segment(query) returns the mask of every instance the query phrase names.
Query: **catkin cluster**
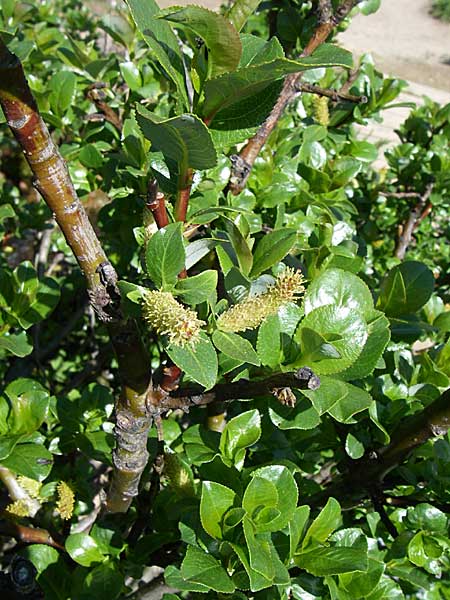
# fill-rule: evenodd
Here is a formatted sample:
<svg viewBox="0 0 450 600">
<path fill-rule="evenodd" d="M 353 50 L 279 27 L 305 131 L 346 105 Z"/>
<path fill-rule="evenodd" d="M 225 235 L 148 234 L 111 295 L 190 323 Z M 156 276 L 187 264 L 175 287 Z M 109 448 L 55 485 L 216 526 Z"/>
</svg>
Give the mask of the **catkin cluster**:
<svg viewBox="0 0 450 600">
<path fill-rule="evenodd" d="M 192 310 L 181 305 L 170 292 L 155 291 L 148 291 L 144 297 L 142 309 L 144 318 L 151 327 L 160 335 L 167 335 L 171 344 L 178 346 L 184 346 L 188 344 L 195 344 L 198 340 L 201 328 L 205 323 L 197 318 L 197 314 Z"/>
<path fill-rule="evenodd" d="M 303 282 L 303 278 L 300 272 L 290 268 L 286 268 L 283 272 L 278 275 L 275 283 L 268 288 L 265 293 L 258 295 L 249 297 L 242 302 L 233 306 L 219 316 L 217 323 L 219 329 L 226 332 L 237 332 L 258 327 L 267 316 L 277 313 L 280 307 L 289 302 L 293 301 L 304 291 Z"/>
</svg>

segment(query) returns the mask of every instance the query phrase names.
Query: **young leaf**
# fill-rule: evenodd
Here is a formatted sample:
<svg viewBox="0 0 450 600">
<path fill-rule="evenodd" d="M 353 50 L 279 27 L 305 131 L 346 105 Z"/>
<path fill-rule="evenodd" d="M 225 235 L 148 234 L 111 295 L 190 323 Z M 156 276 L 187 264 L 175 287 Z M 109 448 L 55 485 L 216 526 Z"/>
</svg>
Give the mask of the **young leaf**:
<svg viewBox="0 0 450 600">
<path fill-rule="evenodd" d="M 333 498 L 329 498 L 325 506 L 313 522 L 306 533 L 302 546 L 303 548 L 307 548 L 311 540 L 312 541 L 322 543 L 326 542 L 330 535 L 338 528 L 342 521 L 341 512 L 341 508 L 339 502 Z"/>
<path fill-rule="evenodd" d="M 233 593 L 235 589 L 232 579 L 228 575 L 226 571 L 216 559 L 211 555 L 193 546 L 188 546 L 187 552 L 181 566 L 181 574 L 184 579 L 204 585 L 217 592 L 226 593 Z"/>
<path fill-rule="evenodd" d="M 43 481 L 49 474 L 52 468 L 53 462 L 53 456 L 43 445 L 37 444 L 18 444 L 7 458 L 2 460 L 3 465 L 16 473 L 37 481 Z"/>
<path fill-rule="evenodd" d="M 261 419 L 258 410 L 254 409 L 240 414 L 228 421 L 221 435 L 220 442 L 220 451 L 223 456 L 234 463 L 243 463 L 243 459 L 245 455 L 244 449 L 251 446 L 257 442 L 261 434 Z"/>
<path fill-rule="evenodd" d="M 203 116 L 211 118 L 219 111 L 261 91 L 271 83 L 289 74 L 319 67 L 341 66 L 349 68 L 352 66 L 352 54 L 332 44 L 322 44 L 313 55 L 294 61 L 282 58 L 258 65 L 251 65 L 232 73 L 228 73 L 207 81 L 204 88 L 205 100 L 202 110 Z"/>
<path fill-rule="evenodd" d="M 258 366 L 260 363 L 258 356 L 249 341 L 234 333 L 224 332 L 218 330 L 213 333 L 212 340 L 217 349 L 234 359 L 238 360 L 242 363 L 246 362 Z"/>
<path fill-rule="evenodd" d="M 4 350 L 10 352 L 16 356 L 23 357 L 28 355 L 33 351 L 33 346 L 29 344 L 27 335 L 25 331 L 23 331 L 17 334 L 7 333 L 0 337 L 0 350 Z"/>
<path fill-rule="evenodd" d="M 308 552 L 299 554 L 295 556 L 295 563 L 301 568 L 316 576 L 321 577 L 359 571 L 367 571 L 368 565 L 367 554 L 360 549 L 344 547 L 321 547 Z"/>
<path fill-rule="evenodd" d="M 330 346 L 327 356 L 318 356 L 302 355 L 300 362 L 306 364 L 314 359 L 313 368 L 317 374 L 325 374 L 338 373 L 353 364 L 361 353 L 368 336 L 368 327 L 361 313 L 356 310 L 352 310 L 346 307 L 328 304 L 314 309 L 303 319 L 295 335 L 295 341 L 301 343 L 303 335 L 308 335 L 308 330 L 312 330 L 321 336 Z M 335 352 L 331 353 L 332 349 L 338 352 L 339 358 Z"/>
<path fill-rule="evenodd" d="M 66 551 L 75 562 L 85 567 L 89 567 L 96 562 L 103 562 L 104 556 L 94 539 L 86 533 L 75 533 L 67 537 L 65 544 Z"/>
<path fill-rule="evenodd" d="M 231 243 L 235 252 L 240 267 L 244 275 L 248 275 L 251 269 L 253 261 L 253 256 L 246 240 L 234 222 L 230 219 L 223 217 L 226 229 Z"/>
<path fill-rule="evenodd" d="M 422 263 L 415 261 L 407 261 L 391 269 L 381 284 L 380 295 L 377 303 L 377 307 L 384 311 L 388 316 L 399 316 L 414 313 L 427 303 L 433 292 L 434 286 L 434 277 L 432 271 Z"/>
<path fill-rule="evenodd" d="M 172 223 L 159 230 L 152 236 L 147 245 L 146 252 L 146 265 L 148 274 L 157 287 L 164 290 L 172 288 L 177 281 L 178 274 L 184 269 L 185 254 L 182 236 L 182 223 Z"/>
<path fill-rule="evenodd" d="M 206 169 L 214 167 L 217 161 L 217 155 L 208 129 L 198 117 L 192 114 L 184 114 L 168 119 L 164 119 L 146 109 L 140 105 L 136 106 L 136 119 L 145 137 L 151 141 L 153 150 L 161 151 L 165 158 L 176 162 L 179 166 L 180 173 L 189 168 L 200 169 Z"/>
<path fill-rule="evenodd" d="M 259 328 L 257 342 L 257 353 L 263 365 L 275 368 L 280 363 L 281 359 L 280 321 L 278 315 L 271 315 L 265 319 Z"/>
<path fill-rule="evenodd" d="M 196 305 L 206 301 L 215 302 L 218 275 L 216 270 L 207 270 L 195 276 L 179 280 L 176 285 L 174 292 L 176 295 L 180 295 L 184 303 L 191 305 Z"/>
<path fill-rule="evenodd" d="M 235 0 L 231 5 L 231 6 L 226 14 L 227 17 L 239 32 L 244 26 L 248 19 L 254 12 L 260 4 L 261 0 Z"/>
<path fill-rule="evenodd" d="M 182 347 L 170 345 L 166 350 L 173 362 L 193 380 L 203 386 L 207 390 L 211 388 L 215 385 L 217 377 L 218 367 L 217 355 L 213 345 L 205 333 L 201 331 L 199 340 L 194 346 L 188 345 Z"/>
<path fill-rule="evenodd" d="M 131 12 L 132 17 L 139 31 L 152 51 L 156 59 L 161 65 L 170 77 L 176 86 L 178 93 L 181 110 L 188 108 L 189 104 L 186 90 L 183 60 L 177 39 L 169 24 L 154 17 L 160 12 L 160 8 L 155 0 L 126 0 Z"/>
<path fill-rule="evenodd" d="M 301 397 L 296 402 L 296 406 L 292 407 L 283 405 L 277 400 L 271 401 L 269 409 L 269 415 L 272 422 L 275 426 L 282 430 L 296 429 L 305 430 L 312 429 L 318 426 L 320 422 L 320 416 L 315 407 L 311 405 L 310 401 Z"/>
<path fill-rule="evenodd" d="M 220 14 L 199 6 L 188 5 L 190 6 L 168 8 L 161 13 L 161 17 L 179 27 L 185 27 L 204 40 L 208 51 L 208 61 L 212 61 L 211 70 L 211 78 L 225 73 L 235 71 L 239 63 L 242 51 L 242 47 L 239 35 L 237 31 L 229 20 Z"/>
<path fill-rule="evenodd" d="M 296 230 L 286 228 L 273 231 L 264 236 L 258 244 L 254 253 L 252 269 L 250 273 L 250 277 L 254 278 L 274 265 L 284 258 L 288 254 L 295 242 L 297 235 Z"/>
<path fill-rule="evenodd" d="M 207 533 L 216 539 L 223 539 L 222 524 L 225 514 L 233 507 L 236 495 L 230 488 L 215 482 L 209 481 L 203 481 L 202 488 L 202 492 L 200 504 L 200 517 L 203 527 Z"/>
</svg>

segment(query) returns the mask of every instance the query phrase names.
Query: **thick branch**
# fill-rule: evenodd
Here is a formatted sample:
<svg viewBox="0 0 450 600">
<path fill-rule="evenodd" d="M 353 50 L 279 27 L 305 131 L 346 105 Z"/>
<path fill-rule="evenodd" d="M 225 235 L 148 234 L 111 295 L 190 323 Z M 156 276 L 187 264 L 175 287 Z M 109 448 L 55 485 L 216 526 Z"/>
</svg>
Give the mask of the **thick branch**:
<svg viewBox="0 0 450 600">
<path fill-rule="evenodd" d="M 44 529 L 27 527 L 11 521 L 7 521 L 3 520 L 0 524 L 0 535 L 6 535 L 12 537 L 18 541 L 28 544 L 43 544 L 51 546 L 59 550 L 64 551 L 64 546 L 54 540 L 48 531 Z"/>
<path fill-rule="evenodd" d="M 173 391 L 171 395 L 167 395 L 157 399 L 157 408 L 160 413 L 172 409 L 180 409 L 187 410 L 191 407 L 211 404 L 217 402 L 228 402 L 239 399 L 252 399 L 258 397 L 270 395 L 278 395 L 279 389 L 305 389 L 316 390 L 320 385 L 320 380 L 309 368 L 305 367 L 294 373 L 280 373 L 258 381 L 241 380 L 231 383 L 218 384 L 208 392 L 202 392 L 202 388 L 185 388 Z"/>
<path fill-rule="evenodd" d="M 281 117 L 286 107 L 297 94 L 298 83 L 304 73 L 298 72 L 287 76 L 277 101 L 270 114 L 254 136 L 234 159 L 230 178 L 229 189 L 233 194 L 237 195 L 244 189 L 254 163 L 266 141 Z M 310 56 L 321 44 L 325 42 L 334 29 L 361 0 L 344 0 L 338 8 L 333 16 L 325 11 L 328 16 L 328 21 L 320 22 L 302 53 L 301 57 Z M 324 7 L 326 3 L 322 3 Z"/>
<path fill-rule="evenodd" d="M 117 447 L 113 454 L 114 472 L 108 507 L 109 512 L 126 512 L 132 499 L 137 493 L 137 485 L 147 460 L 146 440 L 151 421 L 145 410 L 145 401 L 150 371 L 148 357 L 135 322 L 123 319 L 120 308 L 120 295 L 117 285 L 117 274 L 105 254 L 75 191 L 65 163 L 54 143 L 45 124 L 40 116 L 34 99 L 28 85 L 20 62 L 0 39 L 0 102 L 9 126 L 23 150 L 36 180 L 35 185 L 54 215 L 86 278 L 90 300 L 99 318 L 107 324 L 109 333 L 118 361 L 120 374 L 124 385 L 122 395 L 116 406 L 117 427 L 116 431 Z"/>
</svg>

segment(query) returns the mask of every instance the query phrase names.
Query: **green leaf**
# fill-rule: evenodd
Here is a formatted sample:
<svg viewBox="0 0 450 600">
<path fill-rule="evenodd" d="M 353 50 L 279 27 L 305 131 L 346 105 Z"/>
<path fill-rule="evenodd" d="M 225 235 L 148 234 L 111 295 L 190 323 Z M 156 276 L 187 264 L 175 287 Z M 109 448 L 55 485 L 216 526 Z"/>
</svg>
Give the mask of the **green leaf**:
<svg viewBox="0 0 450 600">
<path fill-rule="evenodd" d="M 298 497 L 298 489 L 293 476 L 287 467 L 279 465 L 270 465 L 251 472 L 252 478 L 245 491 L 242 504 L 248 515 L 252 520 L 258 532 L 269 532 L 278 531 L 285 528 L 295 513 Z M 273 518 L 268 521 L 258 521 L 258 513 L 267 508 L 274 509 Z"/>
<path fill-rule="evenodd" d="M 217 349 L 227 355 L 243 363 L 249 363 L 255 365 L 260 365 L 260 361 L 257 354 L 248 340 L 234 333 L 228 333 L 217 330 L 213 333 L 212 340 Z"/>
<path fill-rule="evenodd" d="M 258 330 L 257 347 L 256 345 L 257 352 L 262 364 L 274 368 L 281 363 L 281 354 L 280 323 L 278 315 L 271 315 L 263 321 Z"/>
<path fill-rule="evenodd" d="M 173 565 L 169 565 L 165 570 L 164 576 L 166 584 L 175 589 L 182 591 L 189 591 L 205 593 L 209 591 L 209 587 L 205 585 L 198 583 L 194 583 L 193 581 L 189 581 L 183 578 L 179 569 Z"/>
<path fill-rule="evenodd" d="M 52 468 L 53 462 L 53 456 L 43 445 L 37 444 L 25 444 L 17 444 L 9 456 L 2 460 L 2 464 L 15 473 L 39 481 L 43 481 L 49 474 Z"/>
<path fill-rule="evenodd" d="M 139 70 L 137 66 L 131 61 L 120 62 L 119 66 L 121 74 L 129 88 L 133 91 L 137 90 L 142 87 L 142 78 Z"/>
<path fill-rule="evenodd" d="M 245 547 L 238 544 L 231 544 L 243 565 L 249 579 L 250 587 L 251 591 L 258 591 L 272 586 L 274 578 L 267 575 L 273 571 L 273 566 L 270 557 L 267 561 L 267 568 L 265 572 L 261 573 L 252 568 L 250 564 L 250 559 L 249 550 Z M 260 546 L 255 544 L 251 544 L 256 551 L 261 550 Z M 247 529 L 251 537 L 252 531 Z M 252 538 L 247 541 L 252 542 Z"/>
<path fill-rule="evenodd" d="M 290 547 L 289 556 L 292 559 L 297 549 L 308 521 L 310 513 L 310 507 L 307 505 L 303 505 L 296 508 L 295 512 L 289 524 L 289 543 Z"/>
<path fill-rule="evenodd" d="M 55 74 L 50 81 L 49 86 L 50 93 L 49 98 L 50 105 L 53 113 L 59 117 L 63 116 L 71 106 L 74 98 L 77 79 L 75 74 L 73 72 L 62 70 Z"/>
<path fill-rule="evenodd" d="M 380 293 L 376 307 L 384 311 L 389 316 L 399 316 L 414 313 L 424 306 L 431 296 L 434 288 L 434 277 L 432 271 L 422 263 L 415 261 L 406 261 L 390 270 L 381 284 Z"/>
<path fill-rule="evenodd" d="M 171 289 L 177 281 L 179 273 L 183 270 L 185 262 L 185 254 L 182 233 L 182 223 L 172 223 L 163 228 L 158 230 L 150 239 L 147 245 L 146 252 L 146 265 L 148 274 L 158 288 L 166 289 Z"/>
<path fill-rule="evenodd" d="M 11 204 L 2 204 L 0 207 L 0 223 L 6 219 L 15 217 L 15 213 L 14 209 Z"/>
<path fill-rule="evenodd" d="M 340 504 L 335 498 L 329 498 L 326 505 L 314 520 L 306 533 L 302 546 L 303 548 L 307 548 L 312 542 L 324 543 L 330 536 L 340 525 L 342 521 Z"/>
<path fill-rule="evenodd" d="M 59 554 L 56 549 L 46 545 L 40 544 L 32 544 L 26 548 L 26 558 L 32 562 L 39 574 L 45 571 L 49 566 L 58 562 Z"/>
<path fill-rule="evenodd" d="M 250 273 L 250 277 L 255 278 L 262 273 L 283 259 L 289 252 L 292 248 L 296 240 L 297 234 L 296 230 L 286 228 L 273 231 L 264 236 L 258 244 L 254 253 L 252 269 Z"/>
<path fill-rule="evenodd" d="M 248 19 L 255 11 L 260 4 L 261 0 L 236 0 L 231 6 L 227 12 L 226 16 L 234 26 L 239 32 L 244 26 Z"/>
<path fill-rule="evenodd" d="M 338 379 L 349 380 L 360 379 L 372 374 L 390 339 L 391 335 L 390 325 L 389 321 L 382 312 L 374 310 L 371 317 L 368 321 L 368 337 L 360 355 L 355 362 L 345 370 L 337 374 Z"/>
<path fill-rule="evenodd" d="M 384 563 L 369 557 L 368 560 L 368 568 L 367 572 L 357 572 L 350 574 L 342 574 L 339 579 L 342 585 L 349 593 L 352 599 L 367 598 L 372 591 L 376 588 L 385 570 L 385 565 Z"/>
<path fill-rule="evenodd" d="M 323 354 L 317 357 L 304 352 L 303 347 L 300 360 L 296 362 L 294 366 L 310 365 L 318 375 L 340 372 L 354 363 L 361 353 L 368 336 L 368 328 L 363 316 L 359 311 L 342 306 L 332 305 L 327 305 L 316 308 L 308 313 L 300 324 L 294 337 L 294 341 L 301 342 L 303 334 L 302 329 L 307 329 L 305 335 L 308 336 L 308 330 L 312 330 L 318 334 L 339 353 L 339 358 L 322 358 Z"/>
<path fill-rule="evenodd" d="M 78 157 L 81 163 L 86 167 L 90 169 L 99 169 L 102 165 L 104 161 L 103 157 L 101 153 L 97 147 L 93 144 L 87 144 L 82 147 Z"/>
<path fill-rule="evenodd" d="M 204 585 L 217 592 L 224 593 L 231 593 L 235 591 L 235 586 L 225 570 L 217 560 L 209 554 L 193 546 L 188 546 L 186 554 L 181 566 L 181 574 L 184 579 Z"/>
<path fill-rule="evenodd" d="M 355 414 L 368 408 L 372 403 L 372 397 L 364 390 L 351 384 L 327 377 L 321 377 L 321 384 L 319 388 L 313 391 L 307 390 L 302 390 L 302 393 L 308 397 L 320 415 L 328 413 L 340 422 L 347 423 L 354 422 L 352 418 Z"/>
<path fill-rule="evenodd" d="M 66 550 L 72 559 L 79 564 L 85 567 L 89 567 L 98 562 L 103 562 L 104 556 L 94 539 L 86 533 L 76 533 L 68 536 L 65 543 Z"/>
<path fill-rule="evenodd" d="M 345 449 L 347 454 L 354 460 L 361 458 L 364 454 L 365 450 L 364 446 L 352 433 L 348 433 L 346 438 L 345 445 Z"/>
<path fill-rule="evenodd" d="M 316 576 L 320 577 L 360 571 L 367 571 L 368 567 L 368 562 L 367 555 L 359 549 L 344 547 L 322 547 L 295 556 L 295 563 L 301 568 Z"/>
<path fill-rule="evenodd" d="M 4 424 L 0 422 L 0 427 L 1 433 L 18 434 L 29 434 L 39 429 L 46 417 L 50 401 L 50 397 L 48 393 L 38 382 L 31 379 L 19 378 L 8 385 L 4 393 L 7 398 L 0 396 L 0 414 L 7 415 Z"/>
<path fill-rule="evenodd" d="M 179 166 L 179 170 L 183 173 L 189 168 L 202 170 L 214 167 L 217 161 L 217 155 L 209 132 L 206 126 L 195 114 L 184 114 L 167 119 L 161 117 L 149 111 L 140 105 L 136 105 L 136 119 L 144 135 L 152 144 L 152 150 L 161 151 L 165 159 L 175 161 Z"/>
<path fill-rule="evenodd" d="M 111 562 L 106 562 L 97 566 L 88 572 L 84 581 L 79 598 L 79 600 L 86 600 L 94 598 L 97 600 L 113 600 L 122 595 L 123 576 L 115 564 Z"/>
<path fill-rule="evenodd" d="M 349 153 L 355 158 L 363 162 L 370 163 L 376 160 L 378 156 L 378 151 L 377 147 L 373 144 L 366 141 L 355 140 L 350 143 Z"/>
<path fill-rule="evenodd" d="M 186 269 L 188 270 L 198 262 L 212 250 L 216 246 L 218 242 L 216 240 L 204 238 L 206 239 L 202 239 L 196 240 L 187 245 L 186 250 Z"/>
<path fill-rule="evenodd" d="M 211 388 L 215 385 L 217 377 L 218 367 L 217 355 L 213 345 L 205 333 L 201 331 L 199 340 L 194 346 L 188 345 L 184 347 L 169 346 L 166 350 L 173 362 L 193 380 L 201 385 L 207 390 Z"/>
<path fill-rule="evenodd" d="M 406 522 L 412 529 L 423 529 L 431 532 L 444 533 L 447 531 L 448 519 L 446 514 L 437 508 L 427 503 L 421 503 L 413 508 L 409 508 L 407 513 Z"/>
<path fill-rule="evenodd" d="M 221 435 L 219 448 L 222 455 L 239 468 L 242 468 L 245 455 L 245 449 L 251 446 L 257 442 L 261 435 L 261 419 L 257 408 L 240 414 L 228 421 Z"/>
<path fill-rule="evenodd" d="M 0 337 L 0 350 L 4 350 L 13 354 L 16 356 L 23 357 L 29 355 L 33 351 L 33 347 L 28 341 L 27 333 L 23 331 L 17 334 L 11 333 L 8 332 Z"/>
<path fill-rule="evenodd" d="M 317 277 L 313 281 L 309 286 L 305 295 L 304 306 L 305 314 L 309 313 L 313 310 L 321 306 L 332 304 L 342 307 L 346 307 L 351 310 L 357 310 L 365 316 L 373 313 L 374 304 L 372 296 L 370 291 L 366 284 L 357 276 L 350 272 L 339 269 L 332 268 L 324 271 Z"/>
<path fill-rule="evenodd" d="M 202 525 L 206 532 L 212 537 L 216 539 L 223 539 L 223 520 L 227 512 L 234 506 L 236 495 L 234 491 L 227 487 L 218 483 L 210 481 L 202 481 L 202 492 L 200 504 L 200 517 Z"/>
<path fill-rule="evenodd" d="M 269 578 L 274 584 L 287 584 L 289 581 L 289 574 L 286 568 L 280 560 L 271 539 L 270 534 L 266 533 L 256 533 L 256 530 L 249 518 L 245 517 L 243 521 L 244 534 L 248 549 L 250 566 L 255 571 L 265 578 Z"/>
<path fill-rule="evenodd" d="M 223 217 L 227 233 L 236 255 L 239 266 L 244 275 L 248 275 L 252 267 L 253 261 L 253 256 L 246 240 L 239 229 L 234 222 L 230 219 Z"/>
<path fill-rule="evenodd" d="M 211 78 L 228 72 L 235 71 L 239 63 L 242 51 L 242 47 L 239 34 L 228 19 L 217 13 L 202 7 L 190 5 L 191 6 L 168 8 L 161 13 L 161 17 L 179 27 L 184 27 L 203 39 L 208 51 L 208 62 L 211 61 Z"/>
<path fill-rule="evenodd" d="M 204 116 L 209 117 L 215 115 L 218 111 L 230 106 L 261 91 L 271 83 L 289 74 L 319 67 L 340 66 L 351 68 L 352 64 L 352 57 L 350 53 L 332 44 L 322 44 L 312 56 L 303 58 L 296 61 L 280 58 L 262 64 L 249 66 L 232 73 L 228 73 L 207 81 L 204 88 L 205 100 L 202 111 Z"/>
<path fill-rule="evenodd" d="M 47 318 L 57 305 L 58 305 L 60 297 L 60 288 L 57 282 L 53 279 L 49 277 L 42 277 L 39 281 L 39 285 L 37 289 L 36 297 L 31 303 L 28 309 L 18 316 L 18 320 L 22 327 L 28 329 L 30 326 Z"/>
<path fill-rule="evenodd" d="M 214 304 L 216 297 L 216 292 L 218 277 L 217 271 L 213 270 L 206 270 L 197 275 L 183 279 L 178 280 L 174 292 L 182 297 L 183 302 L 190 305 L 196 305 L 206 301 L 209 301 Z"/>
<path fill-rule="evenodd" d="M 285 406 L 275 399 L 271 401 L 269 409 L 269 415 L 272 422 L 275 426 L 282 430 L 296 429 L 303 430 L 313 429 L 319 425 L 320 421 L 320 416 L 316 409 L 309 400 L 300 397 L 297 401 L 294 407 Z"/>
<path fill-rule="evenodd" d="M 160 64 L 175 84 L 177 89 L 179 102 L 181 110 L 186 109 L 189 105 L 186 89 L 183 60 L 177 38 L 168 23 L 160 19 L 155 17 L 161 10 L 155 0 L 126 0 L 131 12 L 132 17 L 139 31 L 152 51 L 152 54 Z"/>
</svg>

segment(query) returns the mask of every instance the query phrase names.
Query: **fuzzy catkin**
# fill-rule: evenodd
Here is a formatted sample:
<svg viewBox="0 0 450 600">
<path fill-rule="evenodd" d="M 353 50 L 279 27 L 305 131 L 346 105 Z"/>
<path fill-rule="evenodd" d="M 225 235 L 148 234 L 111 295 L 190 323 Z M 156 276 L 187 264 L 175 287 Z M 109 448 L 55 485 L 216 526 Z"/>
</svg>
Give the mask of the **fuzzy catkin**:
<svg viewBox="0 0 450 600">
<path fill-rule="evenodd" d="M 198 341 L 201 328 L 205 323 L 197 318 L 197 314 L 192 310 L 185 307 L 176 300 L 171 293 L 159 291 L 150 291 L 145 294 L 142 307 L 143 316 L 147 323 L 160 335 L 167 335 L 171 344 L 178 346 L 184 346 L 188 344 L 194 344 Z"/>
<path fill-rule="evenodd" d="M 303 278 L 300 272 L 290 268 L 286 268 L 283 272 L 278 275 L 274 284 L 269 287 L 265 293 L 255 296 L 249 297 L 242 302 L 235 305 L 220 315 L 217 321 L 217 327 L 221 330 L 227 332 L 237 332 L 255 328 L 259 326 L 265 318 L 277 312 L 281 306 L 296 299 L 304 290 L 303 285 Z"/>
<path fill-rule="evenodd" d="M 327 126 L 329 125 L 329 118 L 328 97 L 314 96 L 313 101 L 314 112 L 314 116 L 316 120 L 320 125 Z"/>
<path fill-rule="evenodd" d="M 68 520 L 72 517 L 75 499 L 73 490 L 71 488 L 66 482 L 62 481 L 57 485 L 57 493 L 58 497 L 56 507 L 60 515 L 63 520 Z"/>
</svg>

